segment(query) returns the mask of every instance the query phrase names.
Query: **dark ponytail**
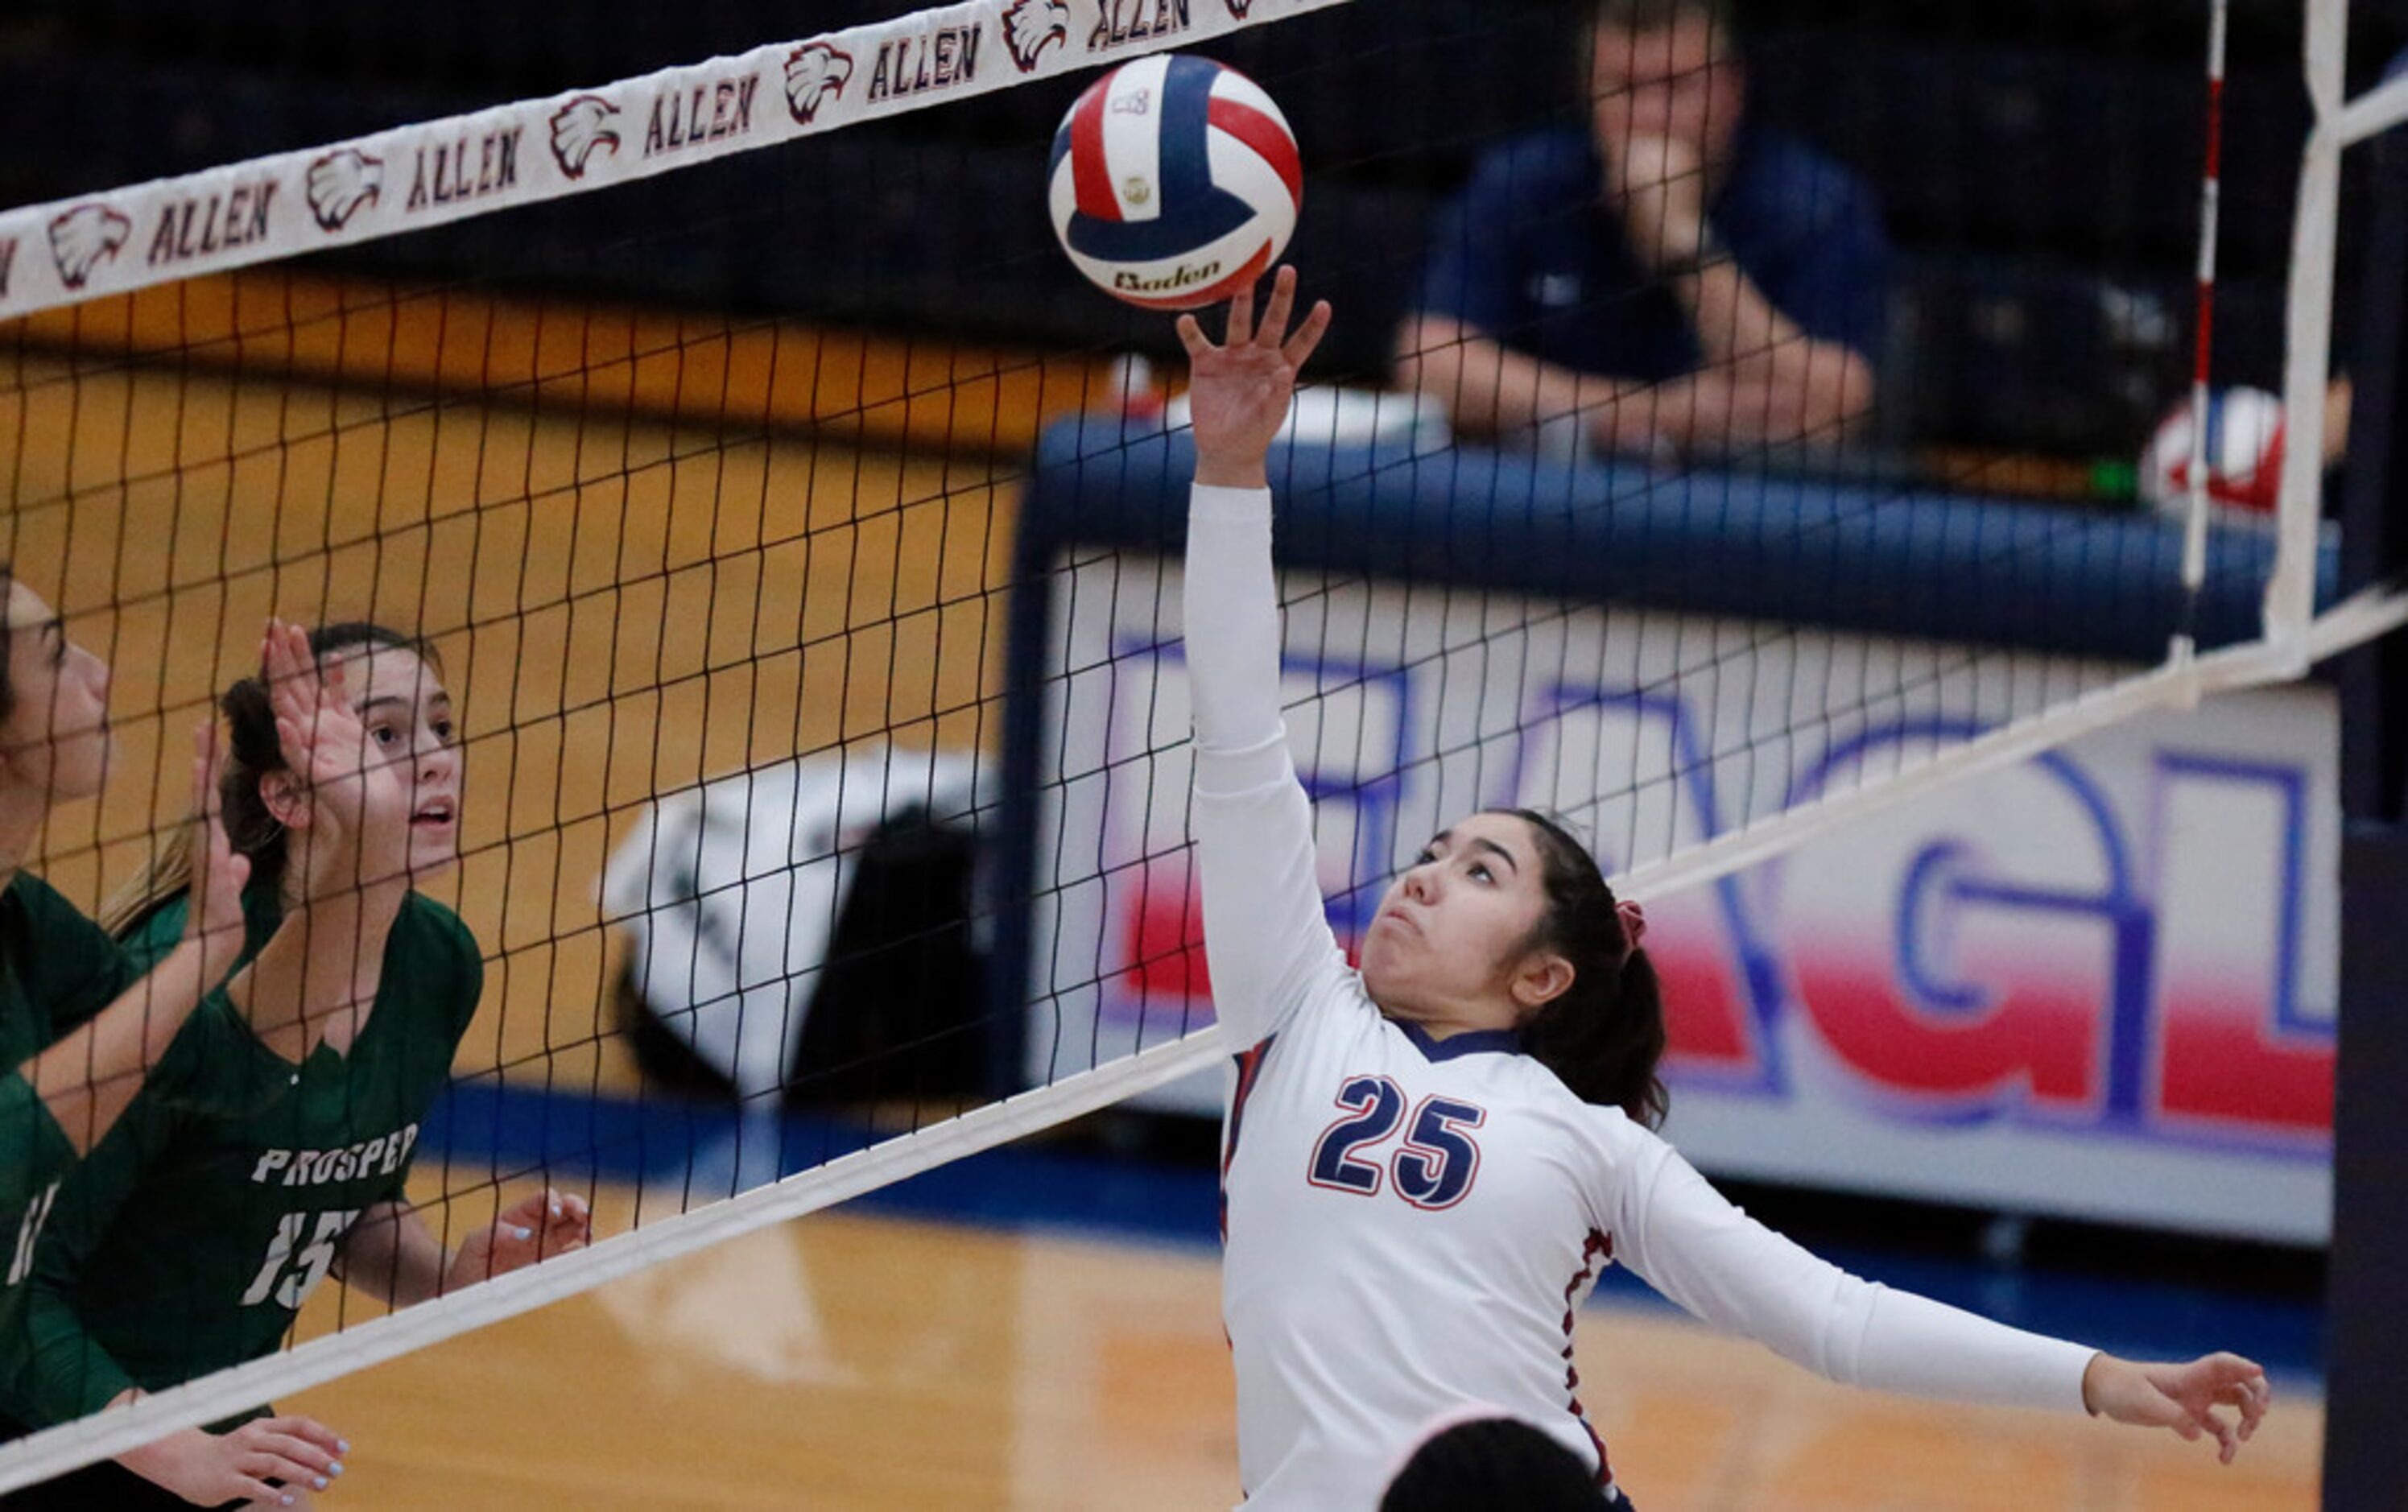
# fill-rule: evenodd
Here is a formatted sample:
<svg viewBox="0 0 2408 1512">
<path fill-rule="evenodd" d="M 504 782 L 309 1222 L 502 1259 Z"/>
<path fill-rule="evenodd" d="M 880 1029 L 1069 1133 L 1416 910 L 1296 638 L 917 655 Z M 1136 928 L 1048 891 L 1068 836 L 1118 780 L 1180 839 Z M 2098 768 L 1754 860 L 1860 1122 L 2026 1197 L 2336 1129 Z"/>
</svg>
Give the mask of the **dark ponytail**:
<svg viewBox="0 0 2408 1512">
<path fill-rule="evenodd" d="M 231 849 L 251 860 L 250 887 L 281 888 L 286 860 L 285 828 L 270 811 L 259 789 L 262 777 L 287 769 L 266 685 L 260 675 L 237 680 L 219 699 L 228 728 L 219 788 L 221 817 Z M 185 823 L 160 848 L 154 861 L 105 901 L 99 920 L 109 932 L 122 937 L 189 888 L 191 882 L 190 823 Z M 314 661 L 357 648 L 408 650 L 440 670 L 432 645 L 395 630 L 368 622 L 341 622 L 315 628 L 308 638 Z"/>
<path fill-rule="evenodd" d="M 1533 1015 L 1521 1030 L 1524 1051 L 1549 1067 L 1583 1102 L 1617 1107 L 1644 1128 L 1659 1128 L 1669 1110 L 1669 1094 L 1657 1073 L 1668 1041 L 1658 978 L 1644 949 L 1631 943 L 1612 892 L 1595 860 L 1560 822 L 1535 810 L 1503 810 L 1529 826 L 1541 854 L 1548 907 L 1527 946 L 1559 953 L 1573 968 L 1572 985 Z"/>
</svg>

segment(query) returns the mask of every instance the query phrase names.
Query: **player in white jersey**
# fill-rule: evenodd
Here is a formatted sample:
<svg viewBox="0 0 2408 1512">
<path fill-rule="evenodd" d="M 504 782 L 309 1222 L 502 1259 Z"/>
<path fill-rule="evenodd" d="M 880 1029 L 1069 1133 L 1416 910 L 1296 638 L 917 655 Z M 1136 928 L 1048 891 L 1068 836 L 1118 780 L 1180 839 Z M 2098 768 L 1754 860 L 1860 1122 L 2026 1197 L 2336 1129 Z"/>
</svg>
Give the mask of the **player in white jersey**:
<svg viewBox="0 0 2408 1512">
<path fill-rule="evenodd" d="M 1214 1006 L 1240 1057 L 1225 1132 L 1225 1317 L 1238 1383 L 1240 1473 L 1250 1510 L 1338 1512 L 1374 1507 L 1383 1476 L 1433 1417 L 1459 1407 L 1499 1411 L 1542 1427 L 1595 1466 L 1611 1505 L 1621 1501 L 1603 1446 L 1582 1414 L 1571 1362 L 1573 1317 L 1604 1264 L 1618 1260 L 1700 1319 L 1756 1340 L 1830 1379 L 1930 1397 L 2087 1412 L 2215 1440 L 2228 1462 L 2267 1410 L 2263 1370 L 2229 1353 L 2179 1364 L 2141 1364 L 2014 1329 L 1851 1276 L 1756 1224 L 1715 1193 L 1652 1129 L 1662 1117 L 1663 1010 L 1636 927 L 1584 850 L 1552 823 L 1524 813 L 1480 813 L 1452 825 L 1389 888 L 1351 969 L 1326 923 L 1316 876 L 1312 813 L 1291 761 L 1280 708 L 1280 652 L 1265 455 L 1287 410 L 1296 373 L 1328 324 L 1324 302 L 1289 335 L 1295 274 L 1283 267 L 1257 329 L 1250 292 L 1232 301 L 1224 345 L 1183 315 L 1197 465 L 1188 531 L 1184 629 L 1196 732 L 1194 817 Z"/>
</svg>

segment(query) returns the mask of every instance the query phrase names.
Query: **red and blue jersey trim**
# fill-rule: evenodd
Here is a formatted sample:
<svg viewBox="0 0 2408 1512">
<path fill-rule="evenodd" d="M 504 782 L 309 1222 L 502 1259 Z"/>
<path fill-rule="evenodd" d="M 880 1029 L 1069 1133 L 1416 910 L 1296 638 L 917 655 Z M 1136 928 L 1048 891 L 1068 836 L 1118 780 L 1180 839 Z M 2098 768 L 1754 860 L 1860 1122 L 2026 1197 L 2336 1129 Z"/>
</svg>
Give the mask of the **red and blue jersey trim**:
<svg viewBox="0 0 2408 1512">
<path fill-rule="evenodd" d="M 1594 1281 L 1612 1257 L 1612 1238 L 1601 1230 L 1591 1229 L 1584 1244 L 1580 1266 L 1565 1288 L 1565 1308 L 1562 1323 L 1564 1336 L 1563 1356 L 1566 1364 L 1565 1382 L 1569 1409 L 1598 1450 L 1599 1485 L 1612 1490 L 1613 1478 L 1606 1446 L 1588 1418 L 1578 1396 L 1579 1378 L 1574 1357 L 1573 1333 L 1578 1300 L 1584 1288 Z"/>
<path fill-rule="evenodd" d="M 1227 1177 L 1241 1134 L 1244 1110 L 1259 1080 L 1264 1062 L 1278 1036 L 1274 1033 L 1233 1058 L 1239 1073 L 1227 1118 L 1221 1171 L 1220 1196 L 1220 1235 L 1225 1246 L 1227 1238 Z"/>
</svg>

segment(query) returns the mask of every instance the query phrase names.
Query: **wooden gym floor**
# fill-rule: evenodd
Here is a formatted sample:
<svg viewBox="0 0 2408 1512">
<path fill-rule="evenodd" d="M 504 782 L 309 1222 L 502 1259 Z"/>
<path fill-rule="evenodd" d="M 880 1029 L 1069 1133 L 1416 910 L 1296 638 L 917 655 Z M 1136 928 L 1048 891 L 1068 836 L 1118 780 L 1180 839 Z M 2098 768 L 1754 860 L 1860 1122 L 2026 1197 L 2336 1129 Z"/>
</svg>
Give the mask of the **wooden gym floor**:
<svg viewBox="0 0 2408 1512">
<path fill-rule="evenodd" d="M 44 870 L 87 905 L 143 859 L 151 828 L 183 808 L 181 750 L 211 691 L 251 664 L 264 617 L 378 616 L 434 637 L 469 737 L 464 866 L 445 888 L 492 956 L 486 1001 L 459 1068 L 582 1093 L 630 1087 L 632 1065 L 608 1034 L 609 953 L 594 894 L 603 857 L 646 797 L 737 766 L 889 730 L 907 742 L 966 746 L 996 740 L 1011 467 L 915 447 L 974 441 L 1003 456 L 1096 380 L 1082 366 L 922 351 L 776 328 L 734 333 L 670 319 L 511 309 L 461 295 L 406 299 L 258 274 L 96 305 L 36 323 L 40 345 L 0 348 L 0 477 L 8 480 L 5 554 L 113 665 L 121 764 L 103 802 L 54 823 Z M 1230 1388 L 1211 1252 L 836 1213 L 777 1228 L 287 1401 L 351 1438 L 351 1470 L 327 1505 L 369 1507 L 1217 1507 L 1237 1498 Z M 2234 1469 L 2194 1446 L 2075 1420 L 1920 1405 L 1845 1391 L 1665 1314 L 1596 1307 L 1583 1324 L 1582 1375 L 1626 1484 L 1645 1512 L 1766 1508 L 2266 1509 L 2314 1506 L 2321 1410 L 2296 1390 Z M 343 1303 L 329 1285 L 304 1325 L 316 1332 Z M 624 1227 L 629 1202 L 604 1190 L 601 1227 Z M 491 1189 L 453 1174 L 452 1191 L 483 1202 Z"/>
<path fill-rule="evenodd" d="M 281 1403 L 334 1426 L 354 1447 L 334 1507 L 1028 1509 L 1219 1508 L 1237 1502 L 1234 1413 L 1212 1251 L 856 1216 L 842 1210 L 775 1228 Z M 1666 1310 L 1593 1305 L 1581 1320 L 1579 1361 L 1587 1403 L 1641 1512 L 2276 1512 L 2315 1507 L 2323 1411 L 2310 1391 L 2278 1381 L 2276 1412 L 2231 1468 L 2197 1445 L 2068 1417 L 1926 1404 L 1830 1386 L 1748 1344 L 1714 1334 Z"/>
</svg>

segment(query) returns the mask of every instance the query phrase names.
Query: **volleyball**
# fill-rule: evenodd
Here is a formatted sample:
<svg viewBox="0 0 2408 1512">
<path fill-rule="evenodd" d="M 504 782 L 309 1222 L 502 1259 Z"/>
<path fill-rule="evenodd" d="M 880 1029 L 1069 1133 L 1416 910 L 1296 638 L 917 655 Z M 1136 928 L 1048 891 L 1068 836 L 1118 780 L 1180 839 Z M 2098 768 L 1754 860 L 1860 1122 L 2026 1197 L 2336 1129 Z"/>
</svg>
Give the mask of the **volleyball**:
<svg viewBox="0 0 2408 1512">
<path fill-rule="evenodd" d="M 1223 300 L 1262 275 L 1287 245 L 1300 208 L 1302 183 L 1299 152 L 1287 122 L 1266 91 L 1233 69 L 1200 57 L 1170 53 L 1130 62 L 1096 79 L 1074 103 L 1057 128 L 1051 151 L 1049 206 L 1057 235 L 1073 266 L 1098 288 L 1130 304 L 1153 310 L 1188 310 Z"/>
<path fill-rule="evenodd" d="M 2279 396 L 2257 388 L 2234 387 L 2212 391 L 2208 397 L 2204 455 L 2207 468 L 2206 495 L 2216 503 L 2251 511 L 2272 511 L 2278 495 L 2284 439 L 2284 409 Z M 2143 457 L 2139 482 L 2144 498 L 2163 509 L 2179 510 L 2187 502 L 2194 409 L 2187 399 L 2160 424 Z"/>
</svg>

